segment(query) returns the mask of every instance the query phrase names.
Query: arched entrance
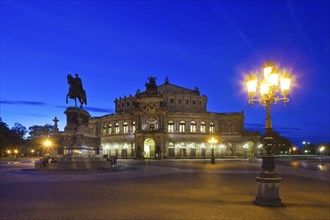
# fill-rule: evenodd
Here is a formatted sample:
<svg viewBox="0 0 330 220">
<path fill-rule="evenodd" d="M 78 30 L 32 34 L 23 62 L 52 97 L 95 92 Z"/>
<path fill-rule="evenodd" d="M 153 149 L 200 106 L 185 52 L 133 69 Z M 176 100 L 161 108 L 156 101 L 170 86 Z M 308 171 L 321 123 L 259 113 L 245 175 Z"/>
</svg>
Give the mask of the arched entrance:
<svg viewBox="0 0 330 220">
<path fill-rule="evenodd" d="M 147 138 L 144 142 L 144 158 L 154 158 L 155 154 L 155 141 L 151 138 Z"/>
</svg>

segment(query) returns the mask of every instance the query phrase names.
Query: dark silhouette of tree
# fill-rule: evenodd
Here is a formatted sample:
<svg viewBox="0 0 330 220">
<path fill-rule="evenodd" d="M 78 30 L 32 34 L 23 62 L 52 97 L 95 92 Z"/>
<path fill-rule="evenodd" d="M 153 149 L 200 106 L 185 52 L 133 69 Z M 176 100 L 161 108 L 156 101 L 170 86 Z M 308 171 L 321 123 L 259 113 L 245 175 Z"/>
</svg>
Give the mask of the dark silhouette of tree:
<svg viewBox="0 0 330 220">
<path fill-rule="evenodd" d="M 272 153 L 276 155 L 278 155 L 282 153 L 289 152 L 289 150 L 292 146 L 292 144 L 290 140 L 288 138 L 281 136 L 280 135 L 278 132 L 273 132 L 271 136 L 272 136 L 274 140 L 273 144 Z M 261 141 L 262 143 L 265 137 L 265 134 L 261 136 Z"/>
<path fill-rule="evenodd" d="M 301 154 L 317 154 L 319 153 L 317 147 L 317 145 L 312 144 L 314 143 L 307 142 L 306 145 L 305 143 L 301 149 Z"/>
<path fill-rule="evenodd" d="M 48 124 L 47 124 L 43 126 L 35 125 L 29 127 L 29 135 L 27 139 L 28 139 L 29 144 L 29 148 L 34 149 L 42 149 L 43 145 L 43 140 L 45 137 L 49 137 L 51 132 L 53 131 L 53 126 Z"/>
<path fill-rule="evenodd" d="M 24 135 L 24 129 L 25 127 L 18 123 L 14 123 L 16 124 L 18 129 L 20 126 L 21 131 L 19 132 L 15 129 L 9 129 L 8 125 L 4 122 L 3 123 L 2 118 L 0 118 L 0 155 L 3 157 L 5 155 L 5 151 L 8 150 L 16 149 L 20 151 L 21 154 L 24 150 L 24 148 L 25 142 L 23 137 Z"/>
<path fill-rule="evenodd" d="M 17 122 L 15 122 L 14 126 L 10 129 L 14 131 L 23 139 L 24 139 L 24 137 L 27 132 L 26 126 L 25 128 L 22 124 L 21 124 Z"/>
</svg>

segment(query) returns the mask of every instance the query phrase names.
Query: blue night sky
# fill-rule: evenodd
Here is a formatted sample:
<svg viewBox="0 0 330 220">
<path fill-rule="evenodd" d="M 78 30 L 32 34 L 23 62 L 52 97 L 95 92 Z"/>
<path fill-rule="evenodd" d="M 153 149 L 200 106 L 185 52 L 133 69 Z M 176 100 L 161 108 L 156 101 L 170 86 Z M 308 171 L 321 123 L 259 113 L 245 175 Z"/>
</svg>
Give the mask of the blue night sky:
<svg viewBox="0 0 330 220">
<path fill-rule="evenodd" d="M 87 94 L 88 104 L 86 108 L 94 117 L 114 112 L 114 99 L 130 94 L 134 95 L 137 89 L 143 90 L 148 76 L 157 76 L 157 84 L 162 84 L 168 75 L 171 84 L 193 89 L 196 85 L 201 93 L 208 96 L 208 112 L 245 112 L 245 129 L 262 131 L 265 123 L 265 110 L 257 103 L 253 106 L 249 106 L 244 86 L 244 77 L 250 70 L 260 70 L 265 61 L 271 60 L 283 67 L 292 68 L 295 82 L 290 95 L 290 101 L 285 107 L 282 102 L 272 106 L 273 128 L 283 136 L 289 137 L 294 144 L 299 144 L 304 140 L 314 143 L 330 142 L 329 127 L 329 106 L 330 14 L 330 4 L 328 0 L 324 1 L 189 1 L 66 1 L 62 0 L 44 1 L 14 1 L 2 0 L 1 8 L 1 119 L 11 127 L 18 122 L 28 128 L 33 125 L 53 124 L 52 120 L 56 115 L 60 120 L 59 125 L 62 130 L 65 124 L 64 108 L 74 105 L 73 99 L 66 105 L 65 98 L 69 88 L 66 77 L 68 73 L 79 73 Z"/>
</svg>

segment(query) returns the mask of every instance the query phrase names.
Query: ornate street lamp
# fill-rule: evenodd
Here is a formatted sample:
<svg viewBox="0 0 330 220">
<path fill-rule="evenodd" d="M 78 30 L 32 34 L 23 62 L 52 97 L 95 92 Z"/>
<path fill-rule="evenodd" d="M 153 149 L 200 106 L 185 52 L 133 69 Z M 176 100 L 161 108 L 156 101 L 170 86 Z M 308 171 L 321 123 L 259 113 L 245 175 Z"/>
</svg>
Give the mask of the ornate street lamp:
<svg viewBox="0 0 330 220">
<path fill-rule="evenodd" d="M 273 63 L 267 62 L 263 68 L 263 76 L 258 76 L 258 72 L 252 73 L 247 77 L 247 89 L 249 98 L 248 102 L 252 105 L 254 102 L 258 102 L 266 108 L 266 115 L 265 136 L 263 145 L 266 151 L 262 157 L 262 170 L 256 179 L 258 188 L 256 198 L 254 202 L 256 205 L 265 206 L 281 206 L 282 204 L 279 195 L 279 184 L 281 179 L 275 171 L 275 157 L 272 153 L 271 150 L 273 146 L 273 137 L 272 121 L 270 111 L 270 105 L 282 101 L 286 104 L 289 100 L 287 97 L 290 91 L 291 81 L 291 74 L 285 69 L 280 71 Z"/>
<path fill-rule="evenodd" d="M 215 164 L 214 149 L 215 146 L 213 145 L 217 143 L 217 140 L 213 137 L 207 142 L 209 142 L 211 149 L 211 164 Z"/>
</svg>

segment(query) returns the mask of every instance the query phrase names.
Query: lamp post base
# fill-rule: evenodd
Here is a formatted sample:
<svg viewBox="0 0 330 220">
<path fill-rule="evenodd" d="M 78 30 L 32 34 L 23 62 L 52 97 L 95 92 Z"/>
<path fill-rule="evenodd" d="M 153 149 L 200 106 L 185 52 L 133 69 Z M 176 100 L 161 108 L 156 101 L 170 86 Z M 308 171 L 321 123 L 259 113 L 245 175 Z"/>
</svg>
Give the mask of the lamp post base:
<svg viewBox="0 0 330 220">
<path fill-rule="evenodd" d="M 215 158 L 213 157 L 211 157 L 211 164 L 215 164 Z"/>
<path fill-rule="evenodd" d="M 279 196 L 279 185 L 282 178 L 279 177 L 271 178 L 256 177 L 257 185 L 258 188 L 257 191 L 256 199 L 254 200 L 254 204 L 259 206 L 274 207 L 278 207 L 282 206 L 281 198 Z"/>
</svg>

